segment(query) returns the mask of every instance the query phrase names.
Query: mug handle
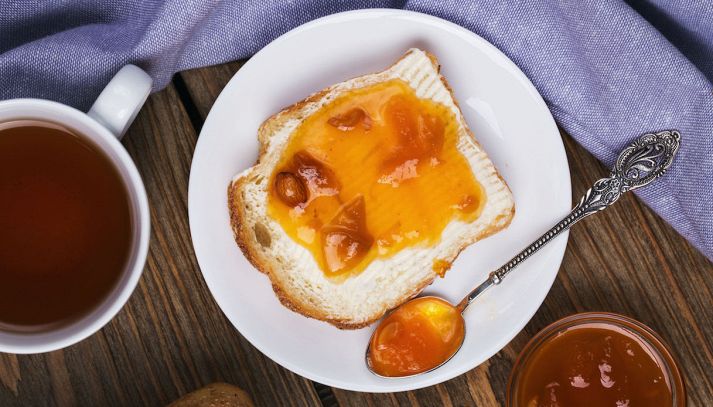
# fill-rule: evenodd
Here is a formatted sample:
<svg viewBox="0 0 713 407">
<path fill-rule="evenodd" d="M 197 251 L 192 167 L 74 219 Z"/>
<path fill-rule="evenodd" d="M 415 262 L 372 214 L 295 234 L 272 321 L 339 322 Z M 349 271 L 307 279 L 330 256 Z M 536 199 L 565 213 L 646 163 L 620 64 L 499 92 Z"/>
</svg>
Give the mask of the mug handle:
<svg viewBox="0 0 713 407">
<path fill-rule="evenodd" d="M 145 71 L 134 65 L 126 65 L 120 69 L 103 90 L 89 110 L 88 115 L 104 126 L 117 138 L 121 139 L 128 128 L 145 102 L 152 88 L 152 79 Z"/>
</svg>

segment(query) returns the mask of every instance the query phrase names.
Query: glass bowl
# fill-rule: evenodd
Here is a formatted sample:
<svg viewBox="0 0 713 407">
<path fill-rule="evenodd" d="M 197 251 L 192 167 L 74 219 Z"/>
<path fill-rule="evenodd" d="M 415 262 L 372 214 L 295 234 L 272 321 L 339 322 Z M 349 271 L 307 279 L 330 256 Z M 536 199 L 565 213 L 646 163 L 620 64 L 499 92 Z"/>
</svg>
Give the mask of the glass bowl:
<svg viewBox="0 0 713 407">
<path fill-rule="evenodd" d="M 574 327 L 590 326 L 594 327 L 611 327 L 618 331 L 622 330 L 638 339 L 641 346 L 645 346 L 657 359 L 663 371 L 672 394 L 672 406 L 681 407 L 686 406 L 686 397 L 684 383 L 679 369 L 673 356 L 664 342 L 654 331 L 640 322 L 619 314 L 599 312 L 587 312 L 572 315 L 559 320 L 549 325 L 533 337 L 526 345 L 515 362 L 509 378 L 507 389 L 506 405 L 510 407 L 523 407 L 515 404 L 518 399 L 518 392 L 521 385 L 521 379 L 533 356 L 546 344 L 556 336 Z"/>
</svg>

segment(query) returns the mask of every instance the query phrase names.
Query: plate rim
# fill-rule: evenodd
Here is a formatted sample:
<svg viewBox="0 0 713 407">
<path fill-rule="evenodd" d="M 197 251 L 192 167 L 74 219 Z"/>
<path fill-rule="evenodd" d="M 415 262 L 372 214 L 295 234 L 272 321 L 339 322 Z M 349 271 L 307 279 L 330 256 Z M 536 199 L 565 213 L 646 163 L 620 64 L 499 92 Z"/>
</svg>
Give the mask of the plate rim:
<svg viewBox="0 0 713 407">
<path fill-rule="evenodd" d="M 490 42 L 474 32 L 453 22 L 432 15 L 410 10 L 382 8 L 371 8 L 345 11 L 332 14 L 308 21 L 282 34 L 253 54 L 231 78 L 222 89 L 207 115 L 197 141 L 191 162 L 188 186 L 188 216 L 191 240 L 199 269 L 212 297 L 235 330 L 260 352 L 274 362 L 296 374 L 313 381 L 344 390 L 361 392 L 384 393 L 415 390 L 438 384 L 455 378 L 479 366 L 496 355 L 497 351 L 484 360 L 472 366 L 468 363 L 463 364 L 463 368 L 453 368 L 450 373 L 442 377 L 434 375 L 431 380 L 410 383 L 400 386 L 389 385 L 376 387 L 368 384 L 358 384 L 342 382 L 304 369 L 288 360 L 280 358 L 256 340 L 251 334 L 244 332 L 225 310 L 223 301 L 214 295 L 214 287 L 203 269 L 198 248 L 203 245 L 196 243 L 194 222 L 196 217 L 191 215 L 195 210 L 195 186 L 194 168 L 206 144 L 201 142 L 203 134 L 216 106 L 227 96 L 225 91 L 245 68 L 251 66 L 258 57 L 275 44 L 279 44 L 301 33 L 333 20 L 344 19 L 354 20 L 385 17 L 408 17 L 425 24 L 429 23 L 453 34 L 468 37 L 476 42 L 485 49 L 501 58 L 514 76 L 518 78 L 534 97 L 536 103 L 547 112 L 545 120 L 549 121 L 558 134 L 558 126 L 542 96 L 522 70 L 506 55 Z M 503 337 L 496 345 L 501 350 L 518 335 L 541 307 L 559 272 L 569 238 L 569 231 L 564 231 L 560 239 L 561 251 L 555 254 L 556 271 L 546 283 L 549 287 L 538 301 L 539 305 L 526 315 L 525 322 L 510 336 Z M 571 176 L 568 159 L 563 140 L 559 137 L 555 147 L 559 150 L 564 162 L 567 198 L 571 207 Z M 398 383 L 400 379 L 390 379 L 390 383 Z"/>
</svg>

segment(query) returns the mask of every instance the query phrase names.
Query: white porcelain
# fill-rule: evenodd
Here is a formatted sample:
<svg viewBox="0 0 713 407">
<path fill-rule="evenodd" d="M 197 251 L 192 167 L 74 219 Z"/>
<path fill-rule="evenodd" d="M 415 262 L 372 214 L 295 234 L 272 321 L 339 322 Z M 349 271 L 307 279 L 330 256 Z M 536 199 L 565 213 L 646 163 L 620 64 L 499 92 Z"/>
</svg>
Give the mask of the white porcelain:
<svg viewBox="0 0 713 407">
<path fill-rule="evenodd" d="M 0 352 L 23 354 L 41 353 L 60 349 L 76 343 L 95 333 L 110 321 L 124 305 L 133 291 L 143 270 L 148 250 L 150 230 L 150 219 L 147 195 L 137 168 L 119 140 L 144 103 L 151 89 L 151 78 L 138 67 L 127 65 L 120 70 L 110 82 L 99 97 L 88 114 L 60 103 L 38 99 L 14 99 L 0 102 L 0 123 L 17 120 L 39 120 L 58 123 L 82 136 L 105 153 L 118 170 L 130 196 L 133 237 L 129 260 L 121 278 L 110 294 L 92 311 L 72 323 L 55 328 L 33 332 L 16 332 L 0 330 Z"/>
<path fill-rule="evenodd" d="M 437 18 L 412 12 L 389 10 L 364 10 L 337 14 L 310 22 L 283 35 L 251 58 L 228 83 L 213 107 L 205 123 L 194 154 L 189 187 L 189 219 L 195 251 L 205 279 L 219 306 L 242 335 L 271 359 L 302 376 L 335 387 L 357 391 L 388 392 L 415 389 L 442 382 L 470 370 L 501 350 L 524 326 L 539 307 L 552 284 L 565 251 L 567 236 L 561 237 L 528 260 L 500 286 L 489 291 L 466 311 L 467 335 L 463 348 L 447 365 L 427 374 L 407 379 L 386 379 L 373 376 L 364 365 L 364 351 L 373 327 L 352 331 L 341 331 L 328 324 L 303 317 L 280 305 L 266 277 L 251 266 L 232 239 L 225 194 L 230 180 L 237 173 L 254 164 L 258 153 L 257 130 L 262 121 L 289 105 L 331 84 L 386 68 L 411 47 L 420 47 L 436 55 L 470 126 L 514 192 L 517 213 L 509 229 L 465 249 L 444 279 L 438 279 L 423 292 L 458 301 L 493 269 L 497 268 L 569 212 L 571 201 L 570 179 L 566 156 L 557 127 L 540 95 L 521 71 L 507 57 L 482 38 L 458 26 Z"/>
</svg>

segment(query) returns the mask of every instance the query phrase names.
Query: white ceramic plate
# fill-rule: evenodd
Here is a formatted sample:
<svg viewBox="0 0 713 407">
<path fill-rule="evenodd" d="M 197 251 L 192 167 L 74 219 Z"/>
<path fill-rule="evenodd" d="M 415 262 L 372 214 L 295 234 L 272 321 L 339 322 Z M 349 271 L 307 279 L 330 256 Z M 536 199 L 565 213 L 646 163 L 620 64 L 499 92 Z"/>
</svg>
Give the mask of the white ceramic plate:
<svg viewBox="0 0 713 407">
<path fill-rule="evenodd" d="M 564 235 L 532 257 L 499 286 L 485 293 L 466 313 L 467 335 L 463 348 L 448 364 L 428 374 L 406 379 L 382 379 L 371 374 L 364 365 L 364 350 L 373 327 L 352 331 L 341 331 L 327 324 L 291 312 L 279 303 L 267 278 L 252 267 L 235 244 L 229 224 L 226 191 L 232 176 L 255 163 L 258 151 L 257 130 L 262 121 L 278 111 L 329 85 L 388 67 L 412 46 L 431 51 L 438 59 L 469 124 L 514 193 L 517 213 L 509 228 L 464 250 L 444 279 L 438 279 L 426 291 L 456 302 L 491 271 L 505 262 L 568 212 L 571 200 L 569 169 L 558 130 L 543 100 L 527 78 L 504 54 L 480 37 L 456 25 L 434 17 L 411 12 L 388 10 L 367 10 L 342 13 L 315 20 L 281 36 L 250 59 L 229 82 L 214 105 L 200 135 L 193 160 L 189 188 L 189 217 L 194 246 L 203 275 L 217 302 L 232 324 L 257 348 L 279 364 L 303 376 L 331 386 L 357 391 L 386 392 L 409 390 L 439 383 L 472 369 L 499 351 L 523 328 L 541 304 L 557 273 L 568 239 Z"/>
</svg>

